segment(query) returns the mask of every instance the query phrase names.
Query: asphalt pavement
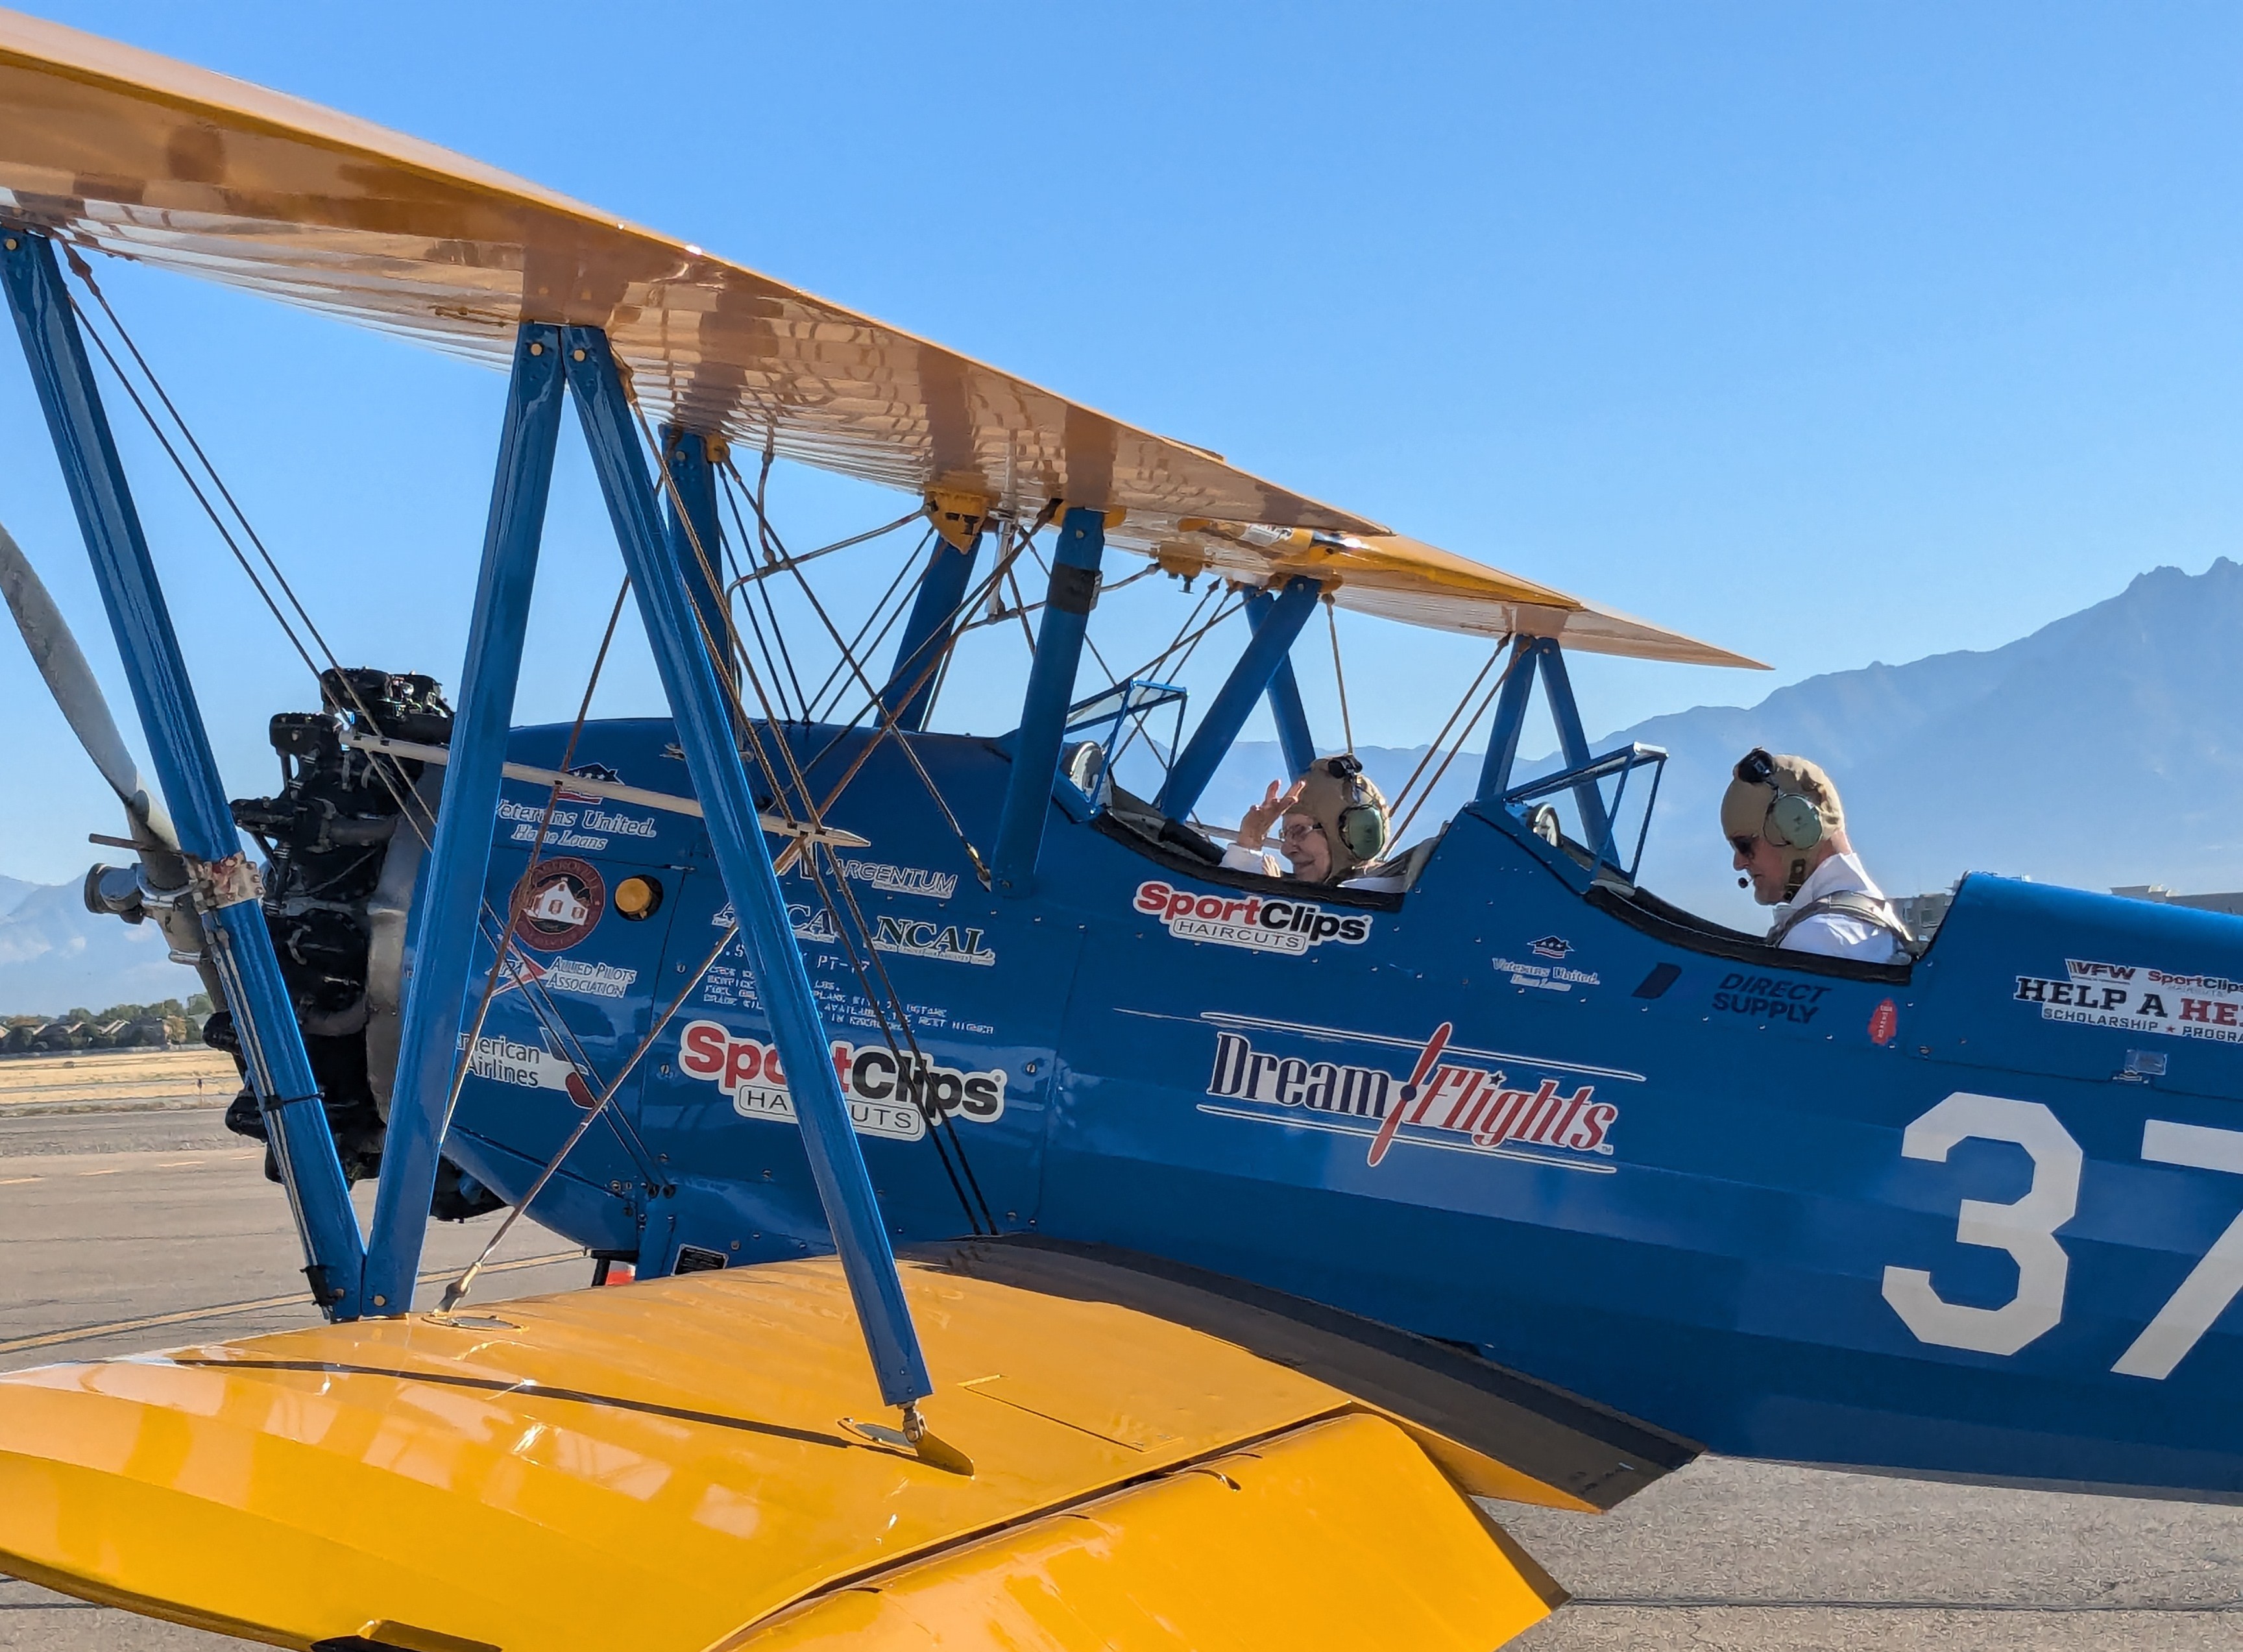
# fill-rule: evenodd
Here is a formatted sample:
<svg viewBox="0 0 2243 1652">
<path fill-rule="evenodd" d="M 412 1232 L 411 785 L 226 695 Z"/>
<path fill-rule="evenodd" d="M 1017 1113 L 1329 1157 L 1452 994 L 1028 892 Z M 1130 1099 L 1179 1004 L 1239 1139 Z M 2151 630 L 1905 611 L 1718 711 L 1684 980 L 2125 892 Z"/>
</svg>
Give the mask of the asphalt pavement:
<svg viewBox="0 0 2243 1652">
<path fill-rule="evenodd" d="M 1519 1541 L 1576 1598 L 1514 1645 L 1522 1652 L 1677 1649 L 2004 1652 L 2127 1648 L 2128 1652 L 2232 1652 L 2243 1646 L 2243 1508 L 1951 1486 L 1708 1458 L 1667 1478 L 1609 1515 L 1589 1518 L 1509 1505 L 1490 1506 Z M 172 1346 L 313 1323 L 285 1196 L 259 1175 L 259 1150 L 225 1133 L 215 1109 L 0 1118 L 0 1368 Z M 185 1652 L 243 1643 L 68 1600 L 21 1582 L 0 1580 L 0 1648 L 55 1652 Z M 571 1287 L 587 1282 L 591 1264 L 555 1235 L 519 1224 L 478 1301 Z M 496 1217 L 434 1231 L 427 1265 L 456 1270 L 482 1247 Z"/>
</svg>

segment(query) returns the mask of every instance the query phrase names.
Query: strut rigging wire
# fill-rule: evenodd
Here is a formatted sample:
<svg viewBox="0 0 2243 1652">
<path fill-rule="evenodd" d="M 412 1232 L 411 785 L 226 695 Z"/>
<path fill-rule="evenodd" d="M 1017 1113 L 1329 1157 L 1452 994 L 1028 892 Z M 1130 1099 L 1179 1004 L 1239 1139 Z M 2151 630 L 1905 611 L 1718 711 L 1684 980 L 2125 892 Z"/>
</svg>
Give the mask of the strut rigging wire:
<svg viewBox="0 0 2243 1652">
<path fill-rule="evenodd" d="M 519 1217 L 526 1213 L 596 1120 L 609 1114 L 610 1106 L 620 1089 L 738 932 L 736 925 L 728 927 L 661 1015 L 654 1021 L 612 1081 L 597 1094 L 594 1106 L 585 1111 L 558 1150 L 549 1158 L 526 1195 L 512 1207 L 476 1258 L 446 1291 L 436 1312 L 449 1313 L 471 1289 L 475 1278 Z"/>
<path fill-rule="evenodd" d="M 70 267 L 95 299 L 188 447 L 330 664 L 330 672 L 323 673 L 248 560 L 166 433 L 82 306 L 71 296 L 72 311 L 165 452 L 324 693 L 330 681 L 342 691 L 370 729 L 381 726 L 246 513 L 75 248 L 64 243 Z M 381 783 L 425 850 L 433 849 L 434 815 L 391 758 L 378 752 L 361 753 L 368 772 Z M 558 1052 L 591 1082 L 597 1082 L 597 1069 L 541 984 L 511 969 L 535 1017 L 559 1047 Z M 480 901 L 476 927 L 502 961 L 506 959 L 515 914 L 502 921 L 486 894 Z M 618 1116 L 610 1125 L 627 1154 L 638 1163 L 650 1188 L 659 1183 L 644 1142 Z M 447 1107 L 447 1120 L 463 1082 L 456 1074 Z M 556 781 L 546 806 L 548 821 L 560 788 Z"/>
<path fill-rule="evenodd" d="M 808 819 L 809 830 L 798 836 L 794 845 L 774 867 L 776 873 L 800 850 L 805 870 L 846 951 L 869 1008 L 899 1069 L 906 1068 L 905 1050 L 899 1047 L 897 1027 L 901 1026 L 901 1042 L 911 1049 L 909 1070 L 924 1075 L 928 1064 L 911 1024 L 908 1008 L 878 959 L 871 928 L 847 884 L 846 875 L 831 839 L 824 836 L 823 812 L 811 792 L 808 779 L 785 734 L 771 725 L 770 701 L 751 667 L 741 673 L 758 697 Z M 971 1169 L 954 1118 L 932 1098 L 932 1087 L 921 1082 L 914 1097 L 927 1135 L 973 1233 L 996 1233 L 997 1226 Z M 737 684 L 731 690 L 734 709 L 739 713 L 739 730 L 748 741 L 789 823 L 796 819 L 785 799 L 786 785 L 756 731 Z M 658 464 L 673 509 L 697 561 L 714 583 L 712 560 L 666 466 Z M 765 516 L 761 486 L 752 501 L 766 554 L 785 558 L 785 548 Z M 839 887 L 848 906 L 850 927 L 845 927 L 842 914 L 817 860 L 822 848 L 829 864 L 833 886 Z M 840 637 L 798 566 L 795 574 L 811 603 L 839 644 Z M 709 633 L 707 617 L 696 608 L 697 621 L 713 655 L 719 652 L 723 640 Z M 864 941 L 864 954 L 872 956 L 883 990 L 876 992 L 858 950 L 858 939 Z M 659 462 L 660 449 L 634 397 L 632 406 L 643 433 Z M 906 742 L 899 740 L 899 746 L 911 757 L 930 792 L 941 803 L 940 793 Z M 738 629 L 726 603 L 719 617 L 732 642 L 738 642 Z M 739 483 L 737 469 L 726 459 L 719 473 Z M 894 718 L 883 708 L 883 722 L 892 731 Z M 895 1024 L 891 1024 L 882 994 L 894 1010 Z M 844 658 L 853 669 L 856 664 L 844 645 Z M 769 464 L 767 455 L 763 481 L 767 482 Z"/>
<path fill-rule="evenodd" d="M 1218 604 L 1216 614 L 1195 630 L 1189 629 L 1209 600 L 1223 595 L 1228 587 L 1212 584 L 1166 650 L 1131 675 L 1134 678 L 1167 669 L 1167 660 L 1182 647 L 1182 655 L 1176 658 L 1175 671 L 1181 672 L 1203 638 L 1235 614 L 1243 611 L 1247 598 L 1243 593 L 1233 593 Z M 1108 765 L 1115 768 L 1146 725 L 1142 718 L 1134 723 Z M 1172 767 L 1175 755 L 1175 746 L 1164 756 L 1160 753 L 1157 742 L 1149 735 L 1146 736 L 1165 775 Z"/>
<path fill-rule="evenodd" d="M 842 659 L 836 663 L 815 694 L 808 721 L 822 721 L 820 714 L 838 708 L 841 694 L 846 692 L 846 683 L 834 694 L 830 706 L 825 697 L 843 674 L 855 664 L 860 653 L 878 651 L 893 625 L 901 619 L 919 582 L 906 583 L 935 535 L 931 527 L 907 558 L 900 559 L 898 575 L 867 616 L 853 638 L 844 648 Z M 892 616 L 886 612 L 900 590 L 906 601 L 897 604 Z M 866 638 L 884 615 L 887 616 L 868 646 Z"/>
<path fill-rule="evenodd" d="M 1458 733 L 1455 745 L 1449 749 L 1421 792 L 1411 801 L 1411 792 L 1436 752 L 1440 751 L 1452 729 L 1512 640 L 1508 632 L 1499 639 L 1492 652 L 1464 694 L 1389 807 L 1396 822 L 1389 834 L 1391 841 L 1398 842 L 1422 807 L 1437 789 L 1454 759 L 1507 680 L 1517 662 L 1514 655 Z"/>
<path fill-rule="evenodd" d="M 441 1142 L 448 1130 L 493 1000 L 513 941 L 513 925 L 520 920 L 522 900 L 532 886 L 560 795 L 560 784 L 551 786 L 529 855 L 528 870 L 510 900 L 509 927 L 496 951 L 483 985 L 468 1038 L 459 1051 L 449 1083 L 437 1138 Z M 619 587 L 557 768 L 564 774 L 569 772 L 631 585 L 627 575 Z"/>
<path fill-rule="evenodd" d="M 1356 752 L 1336 622 L 1336 601 L 1328 593 L 1324 598 L 1330 633 L 1335 678 L 1346 751 L 1351 756 Z"/>
<path fill-rule="evenodd" d="M 912 568 L 929 542 L 925 539 L 852 637 L 845 639 L 802 570 L 805 563 L 893 531 L 923 515 L 916 510 L 882 526 L 797 556 L 789 552 L 766 510 L 767 490 L 774 455 L 768 442 L 753 492 L 728 458 L 720 463 L 727 499 L 743 544 L 750 543 L 739 502 L 744 495 L 756 520 L 755 540 L 763 552 L 761 565 L 727 579 L 718 577 L 711 552 L 676 493 L 676 482 L 660 462 L 661 448 L 634 396 L 633 407 L 689 540 L 711 585 L 727 594 L 738 590 L 765 670 L 758 673 L 727 600 L 723 608 L 722 637 L 710 635 L 706 617 L 700 619 L 704 642 L 716 659 L 738 661 L 731 697 L 741 720 L 741 733 L 767 780 L 781 817 L 796 830 L 794 842 L 779 861 L 780 871 L 793 859 L 805 858 L 805 869 L 844 944 L 866 1003 L 899 1066 L 908 1048 L 913 1067 L 923 1072 L 927 1065 L 904 1002 L 887 971 L 834 846 L 824 834 L 823 813 L 833 805 L 871 751 L 891 733 L 967 851 L 986 887 L 988 871 L 952 810 L 872 684 L 859 656 L 868 644 L 876 651 L 905 614 L 916 583 L 908 581 Z M 240 531 L 238 536 L 84 308 L 72 298 L 71 306 L 141 416 L 300 658 L 326 690 L 331 682 L 372 730 L 381 726 L 263 539 L 257 532 L 74 247 L 64 247 L 72 269 L 94 298 Z M 532 880 L 525 876 L 502 919 L 486 894 L 480 901 L 476 925 L 495 951 L 461 1054 L 455 1062 L 444 1104 L 439 1141 L 448 1131 L 502 974 L 512 975 L 528 1006 L 568 1060 L 598 1087 L 598 1098 L 515 1207 L 492 1243 L 445 1295 L 446 1309 L 462 1298 L 506 1230 L 531 1205 L 595 1122 L 605 1117 L 627 1152 L 639 1162 L 651 1191 L 661 1183 L 644 1143 L 609 1104 L 660 1033 L 737 936 L 737 928 L 728 932 L 612 1079 L 601 1085 L 596 1067 L 537 981 L 513 961 L 512 930 L 522 893 Z M 1017 617 L 1032 653 L 1035 640 L 1027 616 L 1045 604 L 1027 603 L 1020 590 L 1015 564 L 1025 549 L 1049 572 L 1033 539 L 1056 513 L 1056 500 L 1027 528 L 1009 517 L 1001 520 L 999 563 L 981 586 L 954 608 L 946 644 L 925 665 L 910 688 L 913 693 L 933 677 L 938 693 L 962 636 L 980 625 Z M 778 728 L 783 719 L 809 723 L 837 709 L 852 678 L 872 695 L 866 711 L 878 711 L 880 727 L 822 806 L 812 790 L 805 768 Z M 771 595 L 770 575 L 789 571 L 841 657 L 814 693 L 805 693 Z M 996 1221 L 968 1160 L 954 1119 L 921 1093 L 919 1108 L 931 1127 L 927 1133 L 973 1231 L 997 1232 Z M 379 752 L 360 753 L 368 772 L 390 792 L 401 817 L 425 846 L 432 846 L 433 812 L 405 779 L 397 759 Z M 563 752 L 562 767 L 565 772 L 575 754 L 630 587 L 627 579 L 617 597 Z M 552 786 L 529 856 L 533 875 L 548 838 L 562 783 Z M 753 691 L 779 748 L 775 759 L 755 727 L 739 689 L 743 681 Z M 987 596 L 992 605 L 987 619 L 960 625 L 958 622 Z M 297 630 L 297 620 L 330 665 L 324 673 Z M 277 598 L 240 543 L 245 537 L 281 597 Z M 1090 652 L 1112 683 L 1117 679 L 1094 643 Z M 1108 589 L 1116 589 L 1160 570 L 1157 564 Z M 1009 583 L 1014 601 L 1008 613 L 999 594 Z M 782 680 L 792 688 L 792 705 L 781 691 Z M 758 595 L 765 611 L 760 621 L 755 610 Z M 723 556 L 721 532 L 716 555 Z M 1175 651 L 1175 644 L 1156 660 Z"/>
<path fill-rule="evenodd" d="M 953 810 L 909 742 L 899 739 L 896 743 L 967 854 L 985 887 L 990 887 L 992 876 L 984 859 L 967 834 Z M 872 685 L 859 664 L 847 655 L 838 630 L 806 578 L 797 567 L 796 578 L 806 600 L 837 646 L 841 646 L 852 673 L 872 698 L 871 709 L 878 713 L 883 734 L 896 732 L 895 716 L 881 700 L 879 690 Z M 761 490 L 749 498 L 766 546 L 776 546 L 782 556 L 785 549 L 765 514 Z M 723 471 L 745 495 L 745 485 L 727 457 Z M 797 779 L 802 786 L 805 806 L 816 809 L 811 802 L 805 780 L 798 772 Z"/>
</svg>

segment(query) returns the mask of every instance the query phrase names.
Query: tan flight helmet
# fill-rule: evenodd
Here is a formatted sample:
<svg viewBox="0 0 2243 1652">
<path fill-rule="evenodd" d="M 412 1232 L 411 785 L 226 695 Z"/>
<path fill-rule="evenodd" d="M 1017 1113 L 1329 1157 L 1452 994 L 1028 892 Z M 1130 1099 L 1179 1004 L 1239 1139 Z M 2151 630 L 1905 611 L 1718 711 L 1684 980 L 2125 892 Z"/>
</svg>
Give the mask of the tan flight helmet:
<svg viewBox="0 0 2243 1652">
<path fill-rule="evenodd" d="M 1303 792 L 1284 813 L 1310 818 L 1321 827 L 1330 849 L 1330 867 L 1324 881 L 1336 882 L 1377 860 L 1387 850 L 1391 821 L 1386 799 L 1351 752 L 1316 759 L 1300 778 Z"/>
<path fill-rule="evenodd" d="M 1787 867 L 1784 900 L 1794 898 L 1809 873 L 1809 856 L 1818 845 L 1840 833 L 1845 822 L 1835 785 L 1818 765 L 1799 755 L 1776 754 L 1756 746 L 1738 762 L 1721 804 L 1721 818 L 1723 837 L 1734 846 L 1736 840 L 1762 838 L 1780 849 L 1796 851 Z"/>
</svg>

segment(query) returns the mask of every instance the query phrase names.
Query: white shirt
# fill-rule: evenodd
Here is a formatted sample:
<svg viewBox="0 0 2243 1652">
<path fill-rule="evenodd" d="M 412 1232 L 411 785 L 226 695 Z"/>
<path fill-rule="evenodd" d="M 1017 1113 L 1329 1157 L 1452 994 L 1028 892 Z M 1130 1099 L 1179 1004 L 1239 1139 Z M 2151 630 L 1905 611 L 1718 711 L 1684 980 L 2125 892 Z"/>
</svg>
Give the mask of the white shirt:
<svg viewBox="0 0 2243 1652">
<path fill-rule="evenodd" d="M 1265 851 L 1247 849 L 1235 843 L 1224 849 L 1221 864 L 1227 869 L 1273 877 L 1287 876 L 1276 856 Z M 1344 877 L 1337 887 L 1380 892 L 1401 892 L 1404 886 L 1402 876 Z"/>
<path fill-rule="evenodd" d="M 1782 948 L 1871 962 L 1891 962 L 1904 955 L 1898 940 L 1890 932 L 1857 917 L 1837 911 L 1812 914 L 1792 928 L 1780 944 Z M 1886 899 L 1856 854 L 1847 853 L 1829 856 L 1809 875 L 1791 901 L 1775 909 L 1778 925 L 1791 910 L 1809 905 L 1823 896 L 1844 891 L 1857 891 L 1881 900 Z"/>
</svg>

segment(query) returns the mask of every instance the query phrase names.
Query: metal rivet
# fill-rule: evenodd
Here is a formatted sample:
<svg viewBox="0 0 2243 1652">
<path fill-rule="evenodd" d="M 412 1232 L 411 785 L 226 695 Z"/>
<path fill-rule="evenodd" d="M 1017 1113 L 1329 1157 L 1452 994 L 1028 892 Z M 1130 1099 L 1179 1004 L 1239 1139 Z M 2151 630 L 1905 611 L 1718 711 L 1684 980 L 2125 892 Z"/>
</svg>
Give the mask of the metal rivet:
<svg viewBox="0 0 2243 1652">
<path fill-rule="evenodd" d="M 572 359 L 581 363 L 586 360 L 587 353 L 583 348 L 579 347 L 572 353 Z"/>
<path fill-rule="evenodd" d="M 11 252 L 18 250 L 19 243 L 16 238 L 11 237 L 5 239 L 5 250 Z"/>
<path fill-rule="evenodd" d="M 543 352 L 543 347 L 542 343 L 534 341 L 529 346 L 529 353 L 532 356 L 541 355 Z"/>
<path fill-rule="evenodd" d="M 373 1298 L 374 1305 L 378 1307 L 386 1306 L 387 1299 L 385 1296 L 377 1294 Z M 12 251 L 12 242 L 10 246 Z"/>
</svg>

